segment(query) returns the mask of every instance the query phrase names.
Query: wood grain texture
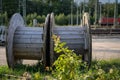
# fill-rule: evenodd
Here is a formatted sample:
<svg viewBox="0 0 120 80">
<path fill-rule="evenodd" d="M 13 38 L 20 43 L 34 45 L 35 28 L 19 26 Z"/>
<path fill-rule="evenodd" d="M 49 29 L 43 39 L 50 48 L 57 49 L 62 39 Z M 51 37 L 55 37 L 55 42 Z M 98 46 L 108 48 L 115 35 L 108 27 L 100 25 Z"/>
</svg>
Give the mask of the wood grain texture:
<svg viewBox="0 0 120 80">
<path fill-rule="evenodd" d="M 13 48 L 13 40 L 14 34 L 17 28 L 20 27 L 24 27 L 25 25 L 24 26 L 24 21 L 22 17 L 19 13 L 15 13 L 12 17 L 10 21 L 8 30 L 7 41 L 6 39 L 7 43 L 6 50 L 7 62 L 9 67 L 12 68 L 14 67 L 14 64 L 15 60 L 14 62 Z"/>
<path fill-rule="evenodd" d="M 49 47 L 47 45 L 48 37 L 47 33 L 48 35 L 48 29 L 49 25 L 50 21 L 49 23 L 50 19 L 50 14 L 48 14 L 45 20 L 45 23 L 43 29 L 43 52 L 44 52 L 43 56 L 43 60 L 44 66 L 47 66 L 48 61 L 47 63 L 47 56 L 46 58 L 47 54 L 49 54 L 47 51 Z"/>
<path fill-rule="evenodd" d="M 16 32 L 14 34 L 14 38 L 13 42 L 14 46 L 13 44 L 14 49 L 13 47 L 14 55 L 17 57 L 15 58 L 28 59 L 39 59 L 37 58 L 41 59 L 42 57 L 43 51 L 42 53 L 43 43 L 43 28 L 41 27 L 37 28 L 39 27 L 33 27 L 35 28 L 31 27 L 26 27 L 26 28 L 24 27 L 22 28 L 17 28 Z M 34 56 L 37 55 L 37 57 Z M 30 53 L 32 54 L 29 54 Z"/>
</svg>

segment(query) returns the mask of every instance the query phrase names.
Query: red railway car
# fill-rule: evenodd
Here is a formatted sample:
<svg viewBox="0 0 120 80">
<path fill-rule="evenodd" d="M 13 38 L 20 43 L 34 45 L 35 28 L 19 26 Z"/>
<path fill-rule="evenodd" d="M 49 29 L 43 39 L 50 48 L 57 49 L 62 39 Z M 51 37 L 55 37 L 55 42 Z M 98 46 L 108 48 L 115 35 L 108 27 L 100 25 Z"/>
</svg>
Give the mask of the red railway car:
<svg viewBox="0 0 120 80">
<path fill-rule="evenodd" d="M 103 17 L 105 18 L 101 18 L 99 21 L 99 24 L 104 25 L 113 25 L 114 23 L 114 18 L 109 18 Z M 116 18 L 117 20 L 117 24 L 120 25 L 120 18 Z"/>
</svg>

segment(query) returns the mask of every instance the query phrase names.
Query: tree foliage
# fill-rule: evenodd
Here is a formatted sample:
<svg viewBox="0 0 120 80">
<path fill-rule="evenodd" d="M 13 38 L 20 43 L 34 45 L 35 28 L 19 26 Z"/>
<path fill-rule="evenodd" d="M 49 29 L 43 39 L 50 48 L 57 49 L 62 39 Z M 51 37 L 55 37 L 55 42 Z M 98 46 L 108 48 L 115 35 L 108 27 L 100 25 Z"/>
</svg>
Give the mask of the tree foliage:
<svg viewBox="0 0 120 80">
<path fill-rule="evenodd" d="M 46 16 L 48 13 L 54 12 L 54 14 L 58 16 L 60 14 L 64 14 L 64 16 L 70 15 L 71 13 L 71 4 L 73 7 L 73 14 L 76 15 L 77 5 L 74 1 L 73 3 L 74 0 L 26 0 L 26 9 L 27 15 L 30 14 L 36 13 L 41 16 L 44 15 Z M 22 16 L 23 10 L 23 4 L 22 2 L 19 6 L 19 1 L 23 2 L 22 1 L 24 0 L 2 0 L 3 2 L 3 13 L 6 12 L 7 12 L 8 18 L 9 19 L 14 13 L 19 12 L 21 13 Z M 114 11 L 115 3 L 105 3 L 103 4 L 102 5 L 102 16 L 105 17 L 109 15 L 109 17 L 114 17 Z M 85 11 L 90 13 L 92 21 L 91 21 L 93 24 L 94 20 L 95 12 L 95 8 L 96 0 L 89 0 L 89 1 L 85 3 Z M 79 14 L 80 12 L 80 8 L 82 13 L 83 11 L 84 2 L 81 2 L 78 6 Z M 120 7 L 120 3 L 118 3 L 118 12 L 118 16 L 120 16 L 120 11 L 119 9 L 120 9 L 119 5 Z M 65 23 L 70 23 L 70 22 L 69 20 L 64 23 L 67 24 Z M 109 14 L 108 12 L 109 9 Z M 64 20 L 66 20 L 65 18 Z"/>
</svg>

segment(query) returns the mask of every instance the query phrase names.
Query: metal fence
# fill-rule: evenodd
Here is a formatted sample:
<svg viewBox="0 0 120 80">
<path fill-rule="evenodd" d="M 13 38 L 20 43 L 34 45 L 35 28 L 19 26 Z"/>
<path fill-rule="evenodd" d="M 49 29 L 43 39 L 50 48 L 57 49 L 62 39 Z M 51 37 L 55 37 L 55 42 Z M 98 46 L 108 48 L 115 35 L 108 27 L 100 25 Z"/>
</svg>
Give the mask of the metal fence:
<svg viewBox="0 0 120 80">
<path fill-rule="evenodd" d="M 6 39 L 5 38 L 5 26 L 0 26 L 0 46 L 5 44 Z"/>
</svg>

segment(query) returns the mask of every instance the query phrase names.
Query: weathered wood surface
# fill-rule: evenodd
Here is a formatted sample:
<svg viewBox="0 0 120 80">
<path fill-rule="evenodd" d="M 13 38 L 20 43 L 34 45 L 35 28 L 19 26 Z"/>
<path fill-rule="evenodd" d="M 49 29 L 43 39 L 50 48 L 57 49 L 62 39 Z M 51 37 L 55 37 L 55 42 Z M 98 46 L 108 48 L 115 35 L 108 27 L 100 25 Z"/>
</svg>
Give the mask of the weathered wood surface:
<svg viewBox="0 0 120 80">
<path fill-rule="evenodd" d="M 43 52 L 44 52 L 43 56 L 43 60 L 44 66 L 49 66 L 50 58 L 49 60 L 50 55 L 49 51 L 48 51 L 50 47 L 49 47 L 51 45 L 48 44 L 49 38 L 47 34 L 50 34 L 48 33 L 50 21 L 50 14 L 48 14 L 46 18 L 44 27 L 43 28 Z M 47 57 L 48 57 L 48 58 L 47 59 Z M 49 46 L 48 46 L 48 45 L 49 45 Z"/>
<path fill-rule="evenodd" d="M 78 54 L 82 54 L 82 56 L 86 59 L 83 59 L 89 62 L 91 62 L 91 46 L 92 48 L 91 43 L 92 43 L 91 40 L 89 21 L 89 16 L 86 12 L 83 16 L 83 19 L 82 24 L 83 25 L 74 27 L 72 26 L 55 26 L 54 16 L 55 15 L 51 14 L 51 24 L 50 29 L 51 27 L 51 33 L 56 35 L 59 36 L 60 36 L 60 38 L 61 42 L 65 42 L 67 43 L 66 46 L 73 50 L 74 50 L 74 52 Z M 53 51 L 50 56 L 52 57 L 50 58 L 54 58 L 55 55 L 53 50 L 54 46 L 53 45 L 53 41 L 51 40 L 50 42 L 52 43 L 51 46 L 51 51 Z"/>
<path fill-rule="evenodd" d="M 50 18 L 50 65 L 52 66 L 53 63 L 55 59 L 54 48 L 54 44 L 52 36 L 53 36 L 54 32 L 55 31 L 53 31 L 55 26 L 55 22 L 54 13 L 51 13 Z"/>
<path fill-rule="evenodd" d="M 43 53 L 44 53 L 43 50 L 44 43 L 43 40 L 43 27 L 25 27 L 23 18 L 22 18 L 20 14 L 17 13 L 13 15 L 10 21 L 10 25 L 8 29 L 7 42 L 6 52 L 7 56 L 7 61 L 10 68 L 14 68 L 14 64 L 18 61 L 15 60 L 28 59 L 38 60 L 42 59 Z"/>
<path fill-rule="evenodd" d="M 90 60 L 90 57 L 89 57 L 91 54 L 89 49 L 91 49 L 91 44 L 90 46 L 91 41 L 90 39 L 89 24 L 87 20 L 87 17 L 84 17 L 84 21 L 85 21 L 83 26 L 78 26 L 74 27 L 70 26 L 66 26 L 58 27 L 60 26 L 55 26 L 54 16 L 53 12 L 52 14 L 48 14 L 46 18 L 44 27 L 25 27 L 24 22 L 22 18 L 19 14 L 15 14 L 12 18 L 11 23 L 10 21 L 10 26 L 8 30 L 8 34 L 7 41 L 8 42 L 7 47 L 7 51 L 8 63 L 9 67 L 13 67 L 15 62 L 15 60 L 20 59 L 41 59 L 43 62 L 45 66 L 51 66 L 54 61 L 54 55 L 55 57 L 54 48 L 54 43 L 52 38 L 53 34 L 60 36 L 61 41 L 67 43 L 66 46 L 73 50 L 78 54 L 86 54 L 88 55 L 84 55 L 88 59 L 86 59 L 87 61 Z M 17 21 L 14 21 L 15 20 Z"/>
<path fill-rule="evenodd" d="M 42 58 L 41 53 L 42 55 L 42 50 L 41 50 L 43 46 L 43 28 L 41 27 L 37 28 L 37 27 L 32 28 L 28 27 L 24 27 L 22 28 L 17 28 L 17 29 L 14 34 L 13 47 L 14 54 L 16 58 L 27 59 L 40 59 Z M 30 53 L 32 54 L 29 54 Z"/>
<path fill-rule="evenodd" d="M 25 25 L 24 26 L 24 21 L 21 15 L 17 13 L 13 15 L 10 21 L 8 31 L 7 40 L 6 53 L 7 58 L 8 66 L 12 68 L 14 67 L 15 61 L 13 53 L 13 40 L 14 34 L 17 28 L 20 27 L 24 27 Z"/>
<path fill-rule="evenodd" d="M 30 34 L 32 35 L 16 35 L 15 34 L 14 39 L 38 39 L 43 37 L 37 34 L 35 35 Z M 41 33 L 41 35 L 42 35 L 42 34 Z"/>
<path fill-rule="evenodd" d="M 43 45 L 39 43 L 40 44 L 36 43 L 32 44 L 26 44 L 28 43 L 24 44 L 23 43 L 21 44 L 14 44 L 14 48 L 36 48 L 43 47 Z"/>
<path fill-rule="evenodd" d="M 92 58 L 92 42 L 91 33 L 90 22 L 90 18 L 88 13 L 84 13 L 83 15 L 82 26 L 85 27 L 84 33 L 85 35 L 85 51 L 86 51 L 83 56 L 83 59 L 88 62 L 89 66 L 90 66 Z"/>
<path fill-rule="evenodd" d="M 66 42 L 68 47 L 72 49 L 72 48 L 76 49 L 74 48 L 81 49 L 81 48 L 84 49 L 84 42 L 85 44 L 84 40 L 85 42 L 84 28 L 80 27 L 72 27 L 66 26 L 68 27 L 56 27 L 53 29 L 53 33 L 57 35 L 58 36 L 60 36 L 60 40 L 63 42 Z"/>
<path fill-rule="evenodd" d="M 22 52 L 22 55 L 20 51 L 19 53 L 17 52 L 18 53 L 14 55 L 15 57 L 15 58 L 19 59 L 23 59 L 36 60 L 41 60 L 42 56 L 43 55 L 39 53 L 41 52 L 34 52 L 34 55 L 33 52 Z M 27 56 L 27 57 L 26 58 L 26 56 Z"/>
</svg>

